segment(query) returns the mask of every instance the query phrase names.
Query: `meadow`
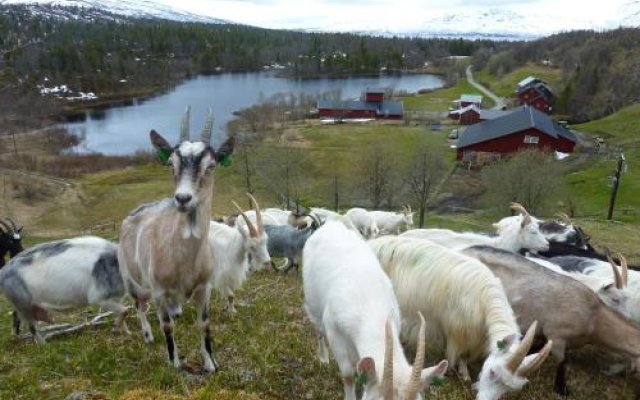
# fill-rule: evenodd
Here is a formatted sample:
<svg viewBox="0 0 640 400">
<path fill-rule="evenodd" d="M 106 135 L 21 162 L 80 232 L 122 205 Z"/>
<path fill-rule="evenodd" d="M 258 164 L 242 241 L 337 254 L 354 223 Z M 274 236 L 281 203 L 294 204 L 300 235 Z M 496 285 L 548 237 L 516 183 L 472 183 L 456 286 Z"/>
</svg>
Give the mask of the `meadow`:
<svg viewBox="0 0 640 400">
<path fill-rule="evenodd" d="M 190 305 L 177 324 L 177 344 L 188 365 L 187 370 L 177 371 L 166 362 L 164 341 L 155 318 L 150 318 L 156 339 L 152 345 L 144 345 L 136 316 L 132 312 L 126 320 L 133 335 L 128 336 L 113 332 L 108 324 L 53 339 L 45 346 L 37 346 L 28 338 L 13 337 L 11 330 L 11 308 L 3 297 L 0 302 L 0 399 L 146 399 L 150 400 L 185 399 L 336 399 L 342 397 L 342 386 L 335 364 L 323 365 L 316 360 L 314 332 L 302 309 L 301 277 L 291 273 L 287 275 L 265 270 L 251 275 L 245 285 L 237 294 L 238 314 L 232 316 L 224 313 L 221 298 L 213 296 L 211 324 L 215 351 L 222 368 L 216 375 L 205 375 L 201 370 L 194 308 Z M 135 166 L 85 174 L 68 179 L 69 186 L 28 201 L 16 194 L 15 181 L 25 179 L 5 175 L 0 200 L 4 212 L 22 216 L 26 232 L 26 244 L 83 234 L 95 234 L 116 240 L 120 222 L 138 203 L 171 195 L 172 181 L 167 167 L 148 161 Z M 627 255 L 632 263 L 640 264 L 640 230 L 638 204 L 638 148 L 631 121 L 637 120 L 640 108 L 635 106 L 601 120 L 575 127 L 589 135 L 604 135 L 608 148 L 624 149 L 630 162 L 628 172 L 624 175 L 614 222 L 604 220 L 608 192 L 606 177 L 613 163 L 609 151 L 573 161 L 572 172 L 564 176 L 565 197 L 576 203 L 576 223 L 584 228 L 598 247 L 608 246 Z M 316 183 L 304 187 L 305 197 L 322 205 L 331 206 L 331 183 L 336 171 L 353 171 L 354 159 L 365 145 L 379 143 L 403 158 L 421 141 L 440 148 L 452 164 L 453 155 L 444 133 L 422 125 L 388 124 L 365 125 L 301 123 L 287 128 L 287 134 L 309 157 L 309 170 Z M 600 372 L 611 359 L 597 348 L 586 348 L 569 353 L 568 382 L 572 399 L 631 399 L 638 385 L 631 376 L 609 377 Z M 231 167 L 217 170 L 212 214 L 217 216 L 232 213 L 231 200 L 243 199 L 245 191 L 241 165 L 237 162 Z M 464 214 L 429 214 L 427 226 L 469 230 L 490 231 L 492 222 L 508 214 L 506 206 L 501 211 L 485 210 Z M 523 391 L 505 396 L 508 400 L 559 399 L 552 391 L 556 362 L 550 358 Z M 473 386 L 451 375 L 441 387 L 428 389 L 426 399 L 474 399 Z M 54 314 L 58 322 L 82 322 L 99 311 L 93 309 Z M 257 184 L 255 195 L 263 207 L 279 205 L 277 199 L 265 184 Z M 424 103 L 466 92 L 467 88 L 462 86 L 446 92 L 427 94 Z M 431 364 L 439 360 L 439 355 L 431 352 L 427 360 Z M 346 198 L 341 205 L 346 208 L 353 199 Z"/>
</svg>

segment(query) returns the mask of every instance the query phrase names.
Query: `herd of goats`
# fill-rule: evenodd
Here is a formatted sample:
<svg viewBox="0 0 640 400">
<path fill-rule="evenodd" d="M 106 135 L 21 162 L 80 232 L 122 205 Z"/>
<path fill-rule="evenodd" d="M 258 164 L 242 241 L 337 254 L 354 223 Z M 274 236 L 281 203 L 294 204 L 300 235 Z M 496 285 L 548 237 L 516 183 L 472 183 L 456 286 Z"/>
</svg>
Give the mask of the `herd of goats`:
<svg viewBox="0 0 640 400">
<path fill-rule="evenodd" d="M 610 372 L 640 371 L 640 273 L 630 269 L 623 256 L 598 253 L 589 243 L 589 237 L 568 219 L 543 221 L 531 216 L 523 206 L 512 203 L 513 214 L 493 224 L 497 234 L 464 233 L 441 229 L 412 229 L 412 210 L 407 206 L 399 213 L 353 208 L 342 215 L 322 208 L 312 208 L 304 215 L 277 209 L 261 210 L 256 200 L 249 194 L 253 209 L 244 211 L 236 204 L 239 214 L 223 221 L 211 221 L 214 168 L 233 153 L 233 137 L 216 150 L 210 144 L 213 123 L 210 112 L 199 140 L 189 140 L 189 111 L 182 118 L 179 144 L 173 147 L 153 129 L 149 136 L 160 157 L 171 167 L 176 189 L 172 198 L 140 205 L 123 220 L 118 244 L 91 235 L 39 244 L 23 251 L 21 244 L 21 229 L 9 218 L 0 222 L 0 261 L 8 251 L 12 257 L 0 271 L 0 290 L 14 307 L 14 332 L 19 335 L 21 322 L 25 322 L 33 338 L 42 345 L 46 337 L 37 329 L 37 321 L 52 322 L 49 311 L 95 305 L 114 314 L 116 327 L 126 333 L 124 294 L 132 297 L 146 343 L 155 340 L 146 315 L 148 300 L 155 304 L 171 364 L 182 367 L 174 337 L 174 325 L 186 301 L 192 299 L 196 306 L 204 370 L 214 373 L 218 367 L 212 346 L 209 318 L 211 289 L 215 288 L 227 300 L 226 311 L 235 313 L 234 291 L 242 285 L 250 271 L 272 265 L 271 257 L 286 258 L 285 270 L 303 262 L 302 274 L 305 310 L 317 334 L 317 359 L 327 364 L 330 350 L 341 372 L 345 400 L 356 399 L 356 385 L 361 385 L 362 399 L 422 399 L 425 388 L 440 381 L 447 370 L 455 368 L 463 379 L 471 380 L 467 362 L 483 362 L 476 386 L 478 400 L 496 400 L 507 392 L 520 390 L 550 354 L 559 362 L 554 390 L 566 396 L 566 350 L 590 344 L 603 348 L 613 355 Z M 424 368 L 426 346 L 440 350 L 447 358 L 433 367 Z M 413 366 L 406 360 L 403 345 L 416 353 Z"/>
</svg>

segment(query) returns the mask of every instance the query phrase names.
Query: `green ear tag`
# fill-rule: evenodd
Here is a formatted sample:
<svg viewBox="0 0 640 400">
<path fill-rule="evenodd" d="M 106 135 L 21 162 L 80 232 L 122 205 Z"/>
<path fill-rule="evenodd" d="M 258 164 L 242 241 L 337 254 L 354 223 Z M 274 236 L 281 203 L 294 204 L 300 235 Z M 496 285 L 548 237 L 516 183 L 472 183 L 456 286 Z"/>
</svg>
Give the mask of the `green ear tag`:
<svg viewBox="0 0 640 400">
<path fill-rule="evenodd" d="M 230 155 L 223 155 L 219 161 L 219 164 L 224 167 L 230 166 L 232 163 L 232 156 Z"/>
<path fill-rule="evenodd" d="M 445 381 L 445 379 L 443 376 L 435 375 L 431 380 L 431 385 L 435 387 L 439 387 L 443 385 Z"/>
<path fill-rule="evenodd" d="M 503 350 L 506 348 L 506 342 L 503 340 L 499 340 L 498 339 L 497 344 L 498 349 Z"/>
<path fill-rule="evenodd" d="M 161 148 L 157 150 L 157 156 L 159 159 L 163 164 L 167 164 L 169 160 L 169 158 L 171 154 L 171 150 L 162 148 Z"/>
<path fill-rule="evenodd" d="M 363 373 L 356 376 L 355 383 L 360 386 L 362 386 L 366 385 L 367 381 L 367 375 L 364 373 Z"/>
</svg>

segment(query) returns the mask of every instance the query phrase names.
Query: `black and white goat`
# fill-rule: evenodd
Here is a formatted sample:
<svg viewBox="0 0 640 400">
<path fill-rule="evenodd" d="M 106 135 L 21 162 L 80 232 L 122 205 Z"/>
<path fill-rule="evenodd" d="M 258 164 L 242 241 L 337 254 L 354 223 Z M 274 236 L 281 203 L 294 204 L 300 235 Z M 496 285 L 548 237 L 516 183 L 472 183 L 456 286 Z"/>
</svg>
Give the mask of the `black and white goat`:
<svg viewBox="0 0 640 400">
<path fill-rule="evenodd" d="M 121 301 L 125 292 L 122 278 L 119 271 L 117 256 L 117 245 L 101 238 L 89 236 L 39 244 L 17 255 L 0 272 L 0 290 L 11 302 L 21 319 L 26 322 L 30 331 L 37 342 L 43 345 L 45 341 L 36 328 L 36 321 L 54 322 L 47 311 L 82 307 L 91 304 L 97 305 L 116 314 L 115 326 L 128 333 L 124 320 L 126 308 Z M 14 320 L 14 333 L 19 334 L 20 320 Z"/>
<path fill-rule="evenodd" d="M 249 269 L 249 256 L 257 265 L 268 266 L 272 263 L 267 248 L 267 236 L 264 230 L 260 208 L 254 197 L 247 193 L 252 203 L 257 217 L 254 225 L 235 202 L 234 203 L 246 223 L 245 227 L 237 223 L 234 227 L 211 221 L 209 232 L 209 242 L 213 256 L 213 286 L 222 296 L 227 298 L 228 303 L 226 308 L 229 313 L 236 313 L 234 302 L 234 291 L 241 287 L 245 280 Z"/>
<path fill-rule="evenodd" d="M 5 265 L 5 257 L 8 253 L 10 258 L 14 257 L 23 250 L 22 241 L 22 237 L 21 235 L 23 227 L 17 228 L 16 224 L 9 217 L 4 220 L 0 220 L 0 269 Z"/>
</svg>

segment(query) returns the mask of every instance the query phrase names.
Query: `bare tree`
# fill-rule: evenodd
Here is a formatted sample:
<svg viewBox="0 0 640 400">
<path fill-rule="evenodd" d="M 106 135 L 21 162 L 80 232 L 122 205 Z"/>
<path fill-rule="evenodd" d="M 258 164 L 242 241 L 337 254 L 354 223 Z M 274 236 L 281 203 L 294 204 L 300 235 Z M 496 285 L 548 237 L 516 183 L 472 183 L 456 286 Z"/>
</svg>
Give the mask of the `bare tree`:
<svg viewBox="0 0 640 400">
<path fill-rule="evenodd" d="M 540 213 L 543 207 L 551 201 L 559 189 L 559 178 L 562 174 L 564 169 L 563 164 L 555 160 L 552 154 L 535 149 L 519 151 L 513 157 L 501 162 L 484 168 L 482 172 L 482 179 L 486 189 L 485 199 L 491 204 L 502 206 L 512 201 L 518 202 L 522 204 L 533 213 Z"/>
<path fill-rule="evenodd" d="M 446 165 L 440 150 L 427 144 L 421 144 L 418 149 L 411 159 L 407 176 L 407 181 L 412 199 L 414 204 L 416 204 L 419 212 L 419 226 L 424 227 L 427 206 L 433 191 L 437 185 L 444 177 L 446 173 Z"/>
<path fill-rule="evenodd" d="M 399 172 L 400 167 L 397 162 L 397 157 L 390 153 L 388 147 L 381 143 L 376 143 L 367 147 L 361 152 L 357 162 L 356 175 L 359 185 L 366 198 L 370 200 L 372 207 L 377 209 L 381 207 L 385 201 L 390 208 L 393 202 L 394 197 L 398 188 Z"/>
<path fill-rule="evenodd" d="M 269 147 L 263 146 L 260 152 L 260 159 L 257 166 L 256 171 L 268 188 L 277 195 L 279 201 L 283 202 L 287 208 L 295 204 L 300 200 L 310 163 L 308 157 L 308 153 L 303 149 L 292 145 L 285 141 L 283 144 Z"/>
</svg>

